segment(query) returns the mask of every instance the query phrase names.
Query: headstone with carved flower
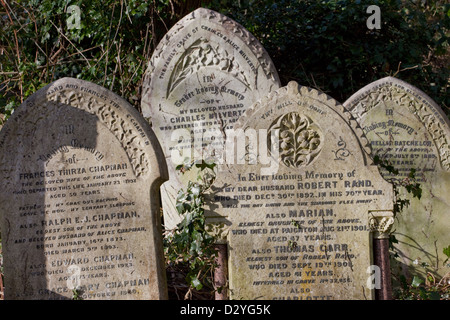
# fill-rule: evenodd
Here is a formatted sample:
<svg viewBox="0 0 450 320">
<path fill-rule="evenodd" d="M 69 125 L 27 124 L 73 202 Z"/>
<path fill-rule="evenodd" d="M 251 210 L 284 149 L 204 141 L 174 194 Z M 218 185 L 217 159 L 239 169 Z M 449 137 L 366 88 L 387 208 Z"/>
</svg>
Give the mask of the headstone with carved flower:
<svg viewBox="0 0 450 320">
<path fill-rule="evenodd" d="M 227 136 L 234 134 L 236 139 L 227 141 L 228 154 L 235 156 L 234 163 L 230 157 L 220 169 L 223 173 L 214 183 L 213 192 L 207 196 L 211 207 L 208 213 L 210 229 L 222 228 L 221 234 L 229 249 L 229 287 L 231 299 L 283 299 L 300 300 L 345 299 L 371 299 L 375 297 L 373 287 L 367 284 L 374 262 L 372 247 L 373 238 L 384 237 L 392 224 L 393 196 L 392 185 L 385 181 L 371 159 L 371 151 L 360 127 L 342 105 L 326 95 L 291 81 L 286 87 L 282 87 L 256 103 L 241 117 Z M 239 155 L 244 155 L 244 163 Z"/>
</svg>

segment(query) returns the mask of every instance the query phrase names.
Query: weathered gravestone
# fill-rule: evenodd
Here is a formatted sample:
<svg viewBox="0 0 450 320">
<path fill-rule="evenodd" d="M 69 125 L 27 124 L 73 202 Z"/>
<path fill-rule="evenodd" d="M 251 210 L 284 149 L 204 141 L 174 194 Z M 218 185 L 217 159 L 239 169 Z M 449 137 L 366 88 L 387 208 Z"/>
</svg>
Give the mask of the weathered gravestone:
<svg viewBox="0 0 450 320">
<path fill-rule="evenodd" d="M 392 186 L 382 178 L 377 167 L 370 161 L 370 150 L 361 130 L 342 106 L 326 95 L 292 82 L 253 105 L 238 121 L 232 131 L 239 141 L 248 139 L 244 147 L 228 139 L 227 144 L 227 157 L 232 154 L 237 155 L 235 164 L 230 164 L 230 157 L 222 169 L 224 173 L 214 183 L 214 193 L 210 195 L 211 210 L 208 214 L 208 222 L 228 226 L 223 232 L 229 245 L 229 276 L 230 298 L 236 299 L 374 299 L 373 287 L 366 285 L 373 262 L 371 233 L 377 231 L 383 232 L 392 220 L 393 195 Z M 240 155 L 244 153 L 248 164 L 239 164 Z"/>
<path fill-rule="evenodd" d="M 188 181 L 196 181 L 198 172 L 194 170 L 181 176 L 174 168 L 186 158 L 193 160 L 208 159 L 208 153 L 203 149 L 213 143 L 210 132 L 217 130 L 223 131 L 231 127 L 238 118 L 252 104 L 272 90 L 279 88 L 279 80 L 277 72 L 270 58 L 257 39 L 243 27 L 229 18 L 209 9 L 199 8 L 178 22 L 166 35 L 155 50 L 150 62 L 143 82 L 142 105 L 142 113 L 151 123 L 154 131 L 162 145 L 168 164 L 170 180 L 162 185 L 162 201 L 166 228 L 173 229 L 181 219 L 176 209 L 176 200 L 179 189 L 186 188 Z"/>
<path fill-rule="evenodd" d="M 1 233 L 3 249 L 6 299 L 70 299 L 75 294 L 84 299 L 158 299 L 167 297 L 160 217 L 159 185 L 167 179 L 167 168 L 159 145 L 149 125 L 135 109 L 124 100 L 106 89 L 82 80 L 64 78 L 50 84 L 29 97 L 13 114 L 0 133 L 0 163 L 2 191 L 0 198 Z"/>
<path fill-rule="evenodd" d="M 423 263 L 429 266 L 428 270 L 443 276 L 450 270 L 444 263 L 446 257 L 442 252 L 450 243 L 450 150 L 449 146 L 450 136 L 450 127 L 448 118 L 434 101 L 420 90 L 396 78 L 388 77 L 369 84 L 357 92 L 343 104 L 359 122 L 372 146 L 374 154 L 391 163 L 393 167 L 399 170 L 399 175 L 393 175 L 382 168 L 381 172 L 385 178 L 399 184 L 402 180 L 407 179 L 412 169 L 416 170 L 414 174 L 422 189 L 422 195 L 419 199 L 408 193 L 404 188 L 400 188 L 398 197 L 410 201 L 410 205 L 403 209 L 396 217 L 394 228 L 394 234 L 399 243 L 395 245 L 399 252 L 397 267 L 407 275 L 426 270 L 422 267 Z"/>
</svg>

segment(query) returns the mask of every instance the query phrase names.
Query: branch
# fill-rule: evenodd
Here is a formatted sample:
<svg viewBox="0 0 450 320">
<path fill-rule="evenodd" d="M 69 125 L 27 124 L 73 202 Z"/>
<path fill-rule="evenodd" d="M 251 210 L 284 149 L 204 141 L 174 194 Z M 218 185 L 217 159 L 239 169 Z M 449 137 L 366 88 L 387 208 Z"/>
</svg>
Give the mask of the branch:
<svg viewBox="0 0 450 320">
<path fill-rule="evenodd" d="M 90 68 L 91 66 L 91 65 L 89 61 L 79 49 L 73 44 L 71 40 L 66 37 L 61 30 L 61 29 L 56 26 L 53 22 L 54 21 L 49 20 L 51 23 L 62 36 L 72 45 L 75 49 L 84 59 Z M 4 0 L 0 0 L 2 1 Z"/>
</svg>

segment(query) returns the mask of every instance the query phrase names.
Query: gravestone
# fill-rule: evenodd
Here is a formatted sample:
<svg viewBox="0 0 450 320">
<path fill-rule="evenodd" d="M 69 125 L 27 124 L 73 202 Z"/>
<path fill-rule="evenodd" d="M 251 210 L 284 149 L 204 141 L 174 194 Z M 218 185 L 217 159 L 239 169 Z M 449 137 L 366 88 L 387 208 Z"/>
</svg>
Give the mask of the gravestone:
<svg viewBox="0 0 450 320">
<path fill-rule="evenodd" d="M 160 218 L 159 185 L 167 179 L 167 169 L 161 149 L 149 125 L 133 107 L 120 97 L 101 87 L 85 81 L 64 77 L 48 85 L 32 95 L 14 112 L 0 133 L 0 169 L 2 192 L 0 197 L 1 235 L 4 260 L 5 289 L 6 299 L 70 299 L 76 297 L 84 299 L 158 299 L 167 298 Z"/>
<path fill-rule="evenodd" d="M 395 217 L 394 234 L 399 243 L 395 245 L 400 256 L 396 258 L 395 273 L 399 271 L 407 276 L 424 272 L 423 264 L 428 266 L 427 270 L 443 277 L 450 269 L 444 262 L 446 258 L 442 251 L 450 244 L 450 197 L 450 150 L 449 146 L 450 136 L 449 120 L 439 106 L 423 92 L 408 83 L 392 77 L 388 77 L 369 84 L 350 97 L 344 104 L 359 123 L 372 146 L 374 154 L 389 162 L 400 172 L 396 176 L 382 169 L 382 175 L 400 185 L 402 180 L 407 179 L 412 169 L 416 170 L 415 176 L 422 189 L 421 199 L 416 198 L 400 186 L 398 197 L 410 201 L 410 205 L 405 208 Z"/>
<path fill-rule="evenodd" d="M 373 265 L 372 238 L 375 231 L 384 232 L 392 220 L 393 198 L 392 186 L 382 178 L 377 167 L 370 161 L 370 151 L 361 129 L 340 104 L 331 98 L 315 90 L 291 82 L 285 87 L 278 89 L 249 108 L 227 135 L 227 161 L 221 169 L 224 173 L 218 177 L 209 196 L 210 209 L 207 213 L 212 230 L 222 223 L 221 234 L 228 243 L 229 253 L 229 279 L 230 295 L 232 299 L 287 299 L 297 300 L 336 299 L 374 299 L 374 289 L 366 284 L 370 274 L 366 272 Z M 242 164 L 240 155 L 244 153 L 247 162 Z M 238 144 L 247 138 L 245 146 Z M 233 165 L 231 160 L 233 155 L 236 159 Z M 233 142 L 232 133 L 237 139 Z"/>
<path fill-rule="evenodd" d="M 194 169 L 182 176 L 174 169 L 187 158 L 193 160 L 208 159 L 208 153 L 203 149 L 214 142 L 206 138 L 213 131 L 219 130 L 223 132 L 230 127 L 249 106 L 272 90 L 279 88 L 279 80 L 277 72 L 270 58 L 257 39 L 243 27 L 231 19 L 209 9 L 199 8 L 179 21 L 166 35 L 155 50 L 150 62 L 143 82 L 142 105 L 142 113 L 151 123 L 154 131 L 162 145 L 168 164 L 170 180 L 162 185 L 162 194 L 165 228 L 172 229 L 182 220 L 176 209 L 176 200 L 179 189 L 186 189 L 187 181 L 197 181 L 198 172 Z"/>
</svg>

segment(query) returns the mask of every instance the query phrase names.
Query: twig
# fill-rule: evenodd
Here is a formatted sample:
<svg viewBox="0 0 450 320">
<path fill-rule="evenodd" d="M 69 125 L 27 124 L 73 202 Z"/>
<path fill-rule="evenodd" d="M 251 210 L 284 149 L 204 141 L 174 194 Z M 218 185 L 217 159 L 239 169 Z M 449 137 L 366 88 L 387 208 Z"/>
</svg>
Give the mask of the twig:
<svg viewBox="0 0 450 320">
<path fill-rule="evenodd" d="M 113 91 L 114 82 L 115 82 L 116 73 L 118 66 L 118 64 L 116 64 L 115 67 L 113 74 L 113 78 L 110 86 L 110 91 Z"/>
<path fill-rule="evenodd" d="M 110 36 L 112 25 L 115 9 L 115 4 L 114 2 L 111 17 L 111 21 L 110 23 L 108 35 L 108 39 L 106 51 L 105 51 L 97 62 L 95 66 L 99 63 L 105 54 L 106 54 L 106 59 L 105 68 L 104 74 L 105 74 L 103 82 L 103 86 L 105 84 L 107 76 L 107 72 L 108 60 L 109 56 L 107 54 L 109 52 L 110 46 Z M 119 24 L 120 26 L 120 21 Z"/>
<path fill-rule="evenodd" d="M 86 49 L 85 49 L 80 52 L 84 52 L 88 51 L 101 47 L 101 45 L 99 45 Z M 64 58 L 69 58 L 78 53 L 73 53 L 69 55 Z"/>
<path fill-rule="evenodd" d="M 313 73 L 310 73 L 312 81 L 313 81 L 314 87 L 315 88 L 318 90 L 321 90 L 317 85 L 315 81 Z"/>
<path fill-rule="evenodd" d="M 116 29 L 115 34 L 111 43 L 111 45 L 109 41 L 109 34 L 108 37 L 108 41 L 107 48 L 105 52 L 99 60 L 103 57 L 104 54 L 106 54 L 105 72 L 105 77 L 103 83 L 107 82 L 106 81 L 107 75 L 107 71 L 109 56 L 108 54 L 112 44 L 114 44 L 120 27 L 123 15 L 123 8 L 124 4 L 122 0 L 120 1 L 121 5 L 119 21 Z M 114 5 L 112 13 L 110 26 L 109 31 L 110 33 L 112 24 L 115 5 Z M 115 73 L 117 69 L 117 65 L 116 65 L 114 73 Z M 114 81 L 115 75 L 113 75 L 113 80 L 112 84 Z M 111 85 L 111 91 L 112 89 L 112 85 Z"/>
<path fill-rule="evenodd" d="M 174 16 L 175 14 L 175 12 L 174 6 L 172 0 L 169 0 L 169 2 L 171 6 L 171 18 L 170 16 L 171 20 Z"/>
<path fill-rule="evenodd" d="M 132 21 L 129 15 L 128 11 L 127 10 L 126 14 L 131 24 L 132 24 Z M 125 1 L 126 4 L 126 0 L 122 0 L 121 0 L 121 4 L 123 1 Z"/>
<path fill-rule="evenodd" d="M 50 61 L 53 61 L 59 54 L 64 48 L 62 45 L 50 58 Z"/>
<path fill-rule="evenodd" d="M 121 47 L 122 42 L 123 41 L 119 40 L 119 44 L 117 50 L 117 55 L 116 59 L 119 67 L 119 72 L 121 88 L 121 95 L 124 95 L 124 90 L 122 78 L 123 71 L 121 65 L 121 57 L 120 59 Z"/>
<path fill-rule="evenodd" d="M 155 11 L 157 15 L 161 22 L 163 23 L 165 28 L 166 28 L 166 32 L 169 31 L 169 30 L 164 20 L 159 14 L 158 10 L 154 10 L 154 13 Z M 156 9 L 156 4 L 154 0 L 153 2 Z"/>
<path fill-rule="evenodd" d="M 90 68 L 91 66 L 91 65 L 89 61 L 79 49 L 64 35 L 60 28 L 57 27 L 53 22 L 54 21 L 49 20 L 51 23 L 64 38 L 72 45 L 75 49 L 84 59 L 88 65 Z"/>
<path fill-rule="evenodd" d="M 15 29 L 12 31 L 14 32 L 15 42 L 17 57 L 17 61 L 16 65 L 18 70 L 20 70 L 19 66 L 20 66 L 21 63 L 19 46 L 18 41 L 17 34 L 17 30 Z M 5 9 L 10 21 L 11 25 L 13 25 L 13 21 L 11 17 L 10 13 L 8 9 L 9 5 L 3 0 L 0 0 L 2 4 Z M 23 101 L 23 84 L 22 77 L 20 77 L 19 83 L 20 95 L 20 99 L 22 103 Z M 19 20 L 14 16 L 17 22 Z M 19 24 L 20 26 L 20 21 Z"/>
<path fill-rule="evenodd" d="M 400 61 L 398 65 L 398 67 L 396 73 L 392 76 L 395 77 L 396 77 L 397 74 L 403 71 L 417 68 L 419 67 L 419 65 L 415 65 L 415 66 L 404 68 L 400 70 L 400 66 L 402 62 Z"/>
<path fill-rule="evenodd" d="M 184 297 L 184 300 L 190 300 L 190 299 L 192 296 L 192 287 L 189 287 L 189 288 Z"/>
<path fill-rule="evenodd" d="M 46 69 L 48 67 L 54 67 L 54 66 L 66 64 L 76 62 L 85 61 L 85 59 L 83 59 L 79 58 L 81 59 L 66 60 L 68 61 L 60 60 L 59 61 L 43 66 L 37 66 L 36 69 Z M 91 60 L 93 59 L 89 59 L 87 60 Z M 68 58 L 67 56 L 66 58 Z"/>
<path fill-rule="evenodd" d="M 20 74 L 20 72 L 12 71 L 10 72 L 0 72 L 0 75 L 9 75 L 16 74 Z"/>
<path fill-rule="evenodd" d="M 147 52 L 146 47 L 147 49 L 147 44 L 149 32 L 149 24 L 147 24 L 147 29 L 146 31 L 144 44 L 143 49 L 143 53 L 142 55 L 143 57 L 147 57 Z"/>
</svg>

